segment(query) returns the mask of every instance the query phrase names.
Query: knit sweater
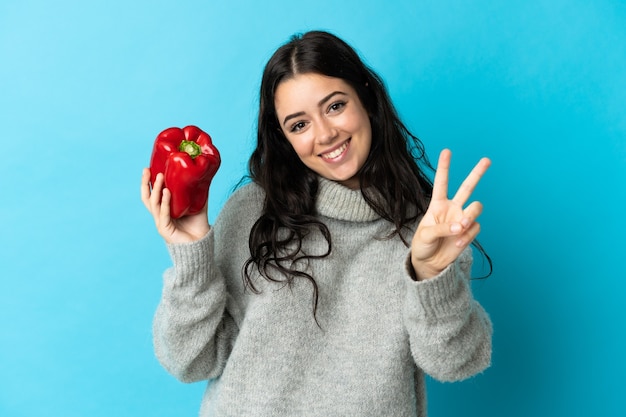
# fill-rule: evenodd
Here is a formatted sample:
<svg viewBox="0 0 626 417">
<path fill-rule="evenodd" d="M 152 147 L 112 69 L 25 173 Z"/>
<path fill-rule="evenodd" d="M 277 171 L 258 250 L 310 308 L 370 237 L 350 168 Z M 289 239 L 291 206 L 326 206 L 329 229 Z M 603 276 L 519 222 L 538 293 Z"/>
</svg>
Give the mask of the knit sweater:
<svg viewBox="0 0 626 417">
<path fill-rule="evenodd" d="M 425 373 L 441 381 L 463 380 L 483 370 L 490 364 L 492 327 L 488 316 L 472 296 L 468 279 L 471 265 L 471 250 L 467 248 L 456 261 L 431 280 L 417 281 L 411 279 L 409 249 L 398 236 L 386 239 L 393 226 L 374 212 L 359 192 L 321 178 L 316 206 L 319 217 L 331 232 L 332 250 L 328 257 L 308 261 L 298 266 L 314 277 L 319 287 L 319 302 L 315 319 L 313 313 L 313 287 L 310 281 L 296 277 L 290 285 L 253 276 L 258 295 L 245 287 L 241 270 L 249 255 L 249 233 L 263 206 L 263 191 L 255 184 L 244 185 L 230 197 L 207 235 L 197 242 L 167 245 L 174 265 L 164 272 L 164 288 L 154 321 L 154 342 L 157 358 L 170 373 L 184 382 L 209 380 L 199 412 L 201 416 L 290 416 L 395 416 L 426 416 Z M 308 254 L 324 254 L 328 246 L 321 233 L 312 230 L 303 243 L 302 250 Z"/>
</svg>

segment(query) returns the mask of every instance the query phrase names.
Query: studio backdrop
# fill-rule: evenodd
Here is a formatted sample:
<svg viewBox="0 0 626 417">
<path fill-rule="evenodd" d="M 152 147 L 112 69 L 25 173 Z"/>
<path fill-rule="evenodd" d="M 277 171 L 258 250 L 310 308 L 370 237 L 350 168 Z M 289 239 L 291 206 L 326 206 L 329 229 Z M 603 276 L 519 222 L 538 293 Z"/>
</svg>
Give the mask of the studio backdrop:
<svg viewBox="0 0 626 417">
<path fill-rule="evenodd" d="M 148 165 L 154 137 L 166 127 L 196 124 L 211 134 L 223 158 L 211 189 L 208 212 L 212 222 L 237 183 L 246 175 L 247 160 L 254 144 L 261 71 L 270 54 L 293 34 L 313 29 L 329 30 L 348 41 L 383 78 L 404 121 L 423 142 L 432 161 L 446 147 L 453 151 L 451 188 L 458 184 L 480 157 L 489 156 L 494 163 L 474 194 L 484 205 L 480 241 L 494 262 L 493 275 L 472 282 L 474 295 L 488 311 L 494 324 L 493 364 L 487 371 L 469 380 L 449 385 L 428 379 L 430 415 L 436 417 L 623 416 L 626 291 L 624 264 L 626 221 L 626 3 L 618 0 L 536 0 L 520 1 L 464 0 L 320 1 L 312 2 L 275 1 L 5 0 L 0 5 L 0 401 L 0 415 L 15 417 L 56 416 L 180 417 L 197 415 L 204 383 L 185 385 L 167 374 L 154 358 L 151 336 L 152 317 L 160 296 L 163 272 L 172 263 L 139 196 L 141 170 Z M 486 272 L 484 259 L 476 254 L 476 277 Z"/>
</svg>

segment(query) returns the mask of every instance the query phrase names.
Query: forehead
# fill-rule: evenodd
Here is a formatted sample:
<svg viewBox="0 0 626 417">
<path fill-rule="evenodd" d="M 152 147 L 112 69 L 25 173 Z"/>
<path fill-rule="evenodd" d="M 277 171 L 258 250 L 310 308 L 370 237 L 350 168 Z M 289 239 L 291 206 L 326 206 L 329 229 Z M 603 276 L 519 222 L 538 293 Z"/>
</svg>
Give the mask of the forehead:
<svg viewBox="0 0 626 417">
<path fill-rule="evenodd" d="M 314 73 L 307 73 L 305 74 L 298 74 L 279 83 L 275 93 L 275 104 L 277 112 L 282 108 L 296 106 L 302 106 L 306 107 L 311 105 L 318 106 L 319 100 L 325 97 L 330 93 L 339 92 L 350 95 L 355 93 L 347 82 L 342 79 L 334 77 L 330 77 Z"/>
</svg>

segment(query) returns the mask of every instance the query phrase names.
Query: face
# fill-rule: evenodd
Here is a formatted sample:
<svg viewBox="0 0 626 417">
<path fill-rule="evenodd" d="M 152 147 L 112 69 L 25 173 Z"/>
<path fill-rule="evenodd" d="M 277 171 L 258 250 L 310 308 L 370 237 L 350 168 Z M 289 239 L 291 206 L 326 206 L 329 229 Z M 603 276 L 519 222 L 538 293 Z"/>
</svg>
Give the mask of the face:
<svg viewBox="0 0 626 417">
<path fill-rule="evenodd" d="M 339 182 L 353 189 L 360 187 L 357 174 L 367 158 L 371 147 L 371 127 L 368 114 L 353 88 L 341 79 L 310 73 L 297 75 L 280 83 L 275 91 L 275 104 L 278 121 L 285 136 L 303 163 L 322 177 Z"/>
</svg>

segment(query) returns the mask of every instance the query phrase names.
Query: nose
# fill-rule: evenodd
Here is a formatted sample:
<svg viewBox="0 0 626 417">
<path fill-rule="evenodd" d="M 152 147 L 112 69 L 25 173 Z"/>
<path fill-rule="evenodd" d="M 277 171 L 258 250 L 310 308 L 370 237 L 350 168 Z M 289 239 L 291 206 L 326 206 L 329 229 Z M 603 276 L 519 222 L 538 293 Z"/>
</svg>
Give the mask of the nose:
<svg viewBox="0 0 626 417">
<path fill-rule="evenodd" d="M 316 139 L 319 144 L 328 144 L 332 143 L 335 138 L 336 138 L 338 133 L 336 128 L 327 120 L 322 119 L 317 123 L 316 130 Z"/>
</svg>

